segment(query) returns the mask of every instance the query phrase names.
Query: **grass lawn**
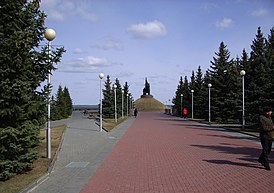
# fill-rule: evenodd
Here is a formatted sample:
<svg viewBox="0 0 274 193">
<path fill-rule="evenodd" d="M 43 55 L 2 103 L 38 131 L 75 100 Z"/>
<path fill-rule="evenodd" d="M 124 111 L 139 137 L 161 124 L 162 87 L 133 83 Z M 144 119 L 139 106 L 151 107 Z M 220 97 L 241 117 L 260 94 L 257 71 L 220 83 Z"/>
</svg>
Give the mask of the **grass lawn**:
<svg viewBox="0 0 274 193">
<path fill-rule="evenodd" d="M 127 119 L 126 115 L 124 118 L 118 118 L 117 120 L 117 124 L 114 119 L 104 119 L 103 126 L 103 128 L 109 132 L 110 131 L 125 120 Z"/>
<path fill-rule="evenodd" d="M 28 185 L 33 182 L 46 173 L 48 169 L 50 164 L 50 160 L 46 158 L 46 140 L 45 135 L 46 130 L 41 130 L 40 133 L 41 140 L 41 144 L 37 148 L 40 154 L 41 155 L 39 159 L 34 162 L 32 170 L 24 174 L 18 175 L 13 177 L 9 180 L 8 181 L 0 182 L 0 192 L 3 193 L 14 193 L 18 192 L 24 188 Z M 66 125 L 62 125 L 62 126 L 55 127 L 51 129 L 51 131 L 52 158 L 54 157 L 61 141 L 62 136 L 66 127 Z"/>
</svg>

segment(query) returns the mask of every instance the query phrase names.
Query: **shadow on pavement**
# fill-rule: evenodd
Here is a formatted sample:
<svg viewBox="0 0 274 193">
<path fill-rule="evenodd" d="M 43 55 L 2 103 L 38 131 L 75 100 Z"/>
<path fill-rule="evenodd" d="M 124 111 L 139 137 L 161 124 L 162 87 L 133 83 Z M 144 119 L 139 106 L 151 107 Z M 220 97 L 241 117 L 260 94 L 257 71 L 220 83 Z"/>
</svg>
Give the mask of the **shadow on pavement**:
<svg viewBox="0 0 274 193">
<path fill-rule="evenodd" d="M 219 164 L 226 164 L 242 166 L 251 167 L 258 167 L 259 162 L 258 164 L 257 160 L 261 152 L 261 149 L 249 147 L 242 147 L 236 146 L 232 144 L 229 147 L 230 144 L 225 143 L 226 146 L 219 145 L 221 146 L 215 145 L 192 145 L 190 146 L 208 149 L 216 151 L 227 154 L 231 154 L 242 155 L 242 157 L 238 158 L 237 159 L 250 162 L 252 163 L 235 162 L 228 160 L 202 160 L 210 163 Z M 274 163 L 273 158 L 274 158 L 272 153 L 272 156 L 268 157 L 270 158 L 270 163 Z"/>
<path fill-rule="evenodd" d="M 205 148 L 227 154 L 234 154 L 240 156 L 236 159 L 240 162 L 229 160 L 215 159 L 207 160 L 203 160 L 203 161 L 214 164 L 227 165 L 232 165 L 246 167 L 265 169 L 257 161 L 258 158 L 261 152 L 261 148 L 245 147 L 238 146 L 234 144 L 224 143 L 220 143 L 220 145 L 197 145 L 195 144 L 190 146 L 201 148 Z M 169 121 L 171 125 L 185 127 L 186 129 L 207 130 L 212 130 L 224 132 L 224 134 L 197 134 L 203 136 L 223 138 L 230 139 L 242 139 L 255 141 L 259 142 L 259 138 L 255 136 L 251 136 L 246 134 L 242 134 L 239 132 L 219 126 L 215 125 L 209 125 L 197 123 L 190 120 L 179 118 L 171 118 L 164 115 L 160 118 L 154 119 L 161 121 Z M 270 163 L 274 164 L 274 158 L 273 151 L 269 157 L 270 159 Z M 230 135 L 230 133 L 233 134 L 234 135 Z"/>
<path fill-rule="evenodd" d="M 222 165 L 228 165 L 241 166 L 255 168 L 265 169 L 263 167 L 258 165 L 259 164 L 243 163 L 235 162 L 227 160 L 202 160 L 205 161 L 209 163 L 217 164 Z"/>
<path fill-rule="evenodd" d="M 258 141 L 258 138 L 247 136 L 237 136 L 223 135 L 218 135 L 204 134 L 198 134 L 201 135 L 206 136 L 217 137 L 221 138 L 234 139 L 245 139 L 249 140 Z"/>
</svg>

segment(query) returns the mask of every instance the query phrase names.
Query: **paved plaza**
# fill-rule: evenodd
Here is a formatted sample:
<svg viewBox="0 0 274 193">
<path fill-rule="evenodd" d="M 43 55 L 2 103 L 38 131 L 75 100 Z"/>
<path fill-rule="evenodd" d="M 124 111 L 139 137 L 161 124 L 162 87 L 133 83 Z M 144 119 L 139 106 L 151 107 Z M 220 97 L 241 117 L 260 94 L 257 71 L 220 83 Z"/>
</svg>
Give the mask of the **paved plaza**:
<svg viewBox="0 0 274 193">
<path fill-rule="evenodd" d="M 170 116 L 159 112 L 141 112 L 137 118 L 131 117 L 110 132 L 99 132 L 98 127 L 93 120 L 88 119 L 79 113 L 75 112 L 69 121 L 62 146 L 52 171 L 41 183 L 32 188 L 29 192 L 42 193 L 166 193 L 187 193 L 198 192 L 205 193 L 258 192 L 274 192 L 274 157 L 272 152 L 270 159 L 272 171 L 265 170 L 257 161 L 261 149 L 258 138 L 232 131 Z"/>
</svg>

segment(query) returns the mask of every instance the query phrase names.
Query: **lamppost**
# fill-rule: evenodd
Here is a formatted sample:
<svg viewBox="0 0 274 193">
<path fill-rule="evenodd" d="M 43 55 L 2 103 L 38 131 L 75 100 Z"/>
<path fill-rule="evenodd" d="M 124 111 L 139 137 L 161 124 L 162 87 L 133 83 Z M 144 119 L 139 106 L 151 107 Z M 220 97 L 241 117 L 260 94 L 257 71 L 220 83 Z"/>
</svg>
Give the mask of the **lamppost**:
<svg viewBox="0 0 274 193">
<path fill-rule="evenodd" d="M 208 106 L 209 110 L 208 108 L 209 112 L 208 116 L 209 124 L 211 121 L 211 98 L 210 100 L 211 94 L 211 90 L 212 84 L 210 83 L 208 84 L 209 94 L 209 108 Z"/>
<path fill-rule="evenodd" d="M 104 74 L 102 73 L 99 74 L 100 82 L 100 132 L 102 132 L 102 79 L 104 78 Z"/>
<path fill-rule="evenodd" d="M 242 77 L 242 126 L 244 129 L 245 125 L 245 109 L 244 102 L 245 104 L 244 99 L 244 77 L 246 73 L 243 69 L 242 71 L 241 69 L 240 74 Z"/>
<path fill-rule="evenodd" d="M 129 97 L 129 114 L 131 112 L 132 106 L 132 97 Z"/>
<path fill-rule="evenodd" d="M 124 90 L 122 90 L 122 118 L 124 118 Z"/>
<path fill-rule="evenodd" d="M 193 96 L 194 90 L 191 90 L 192 100 L 192 120 L 194 116 L 193 107 Z"/>
<path fill-rule="evenodd" d="M 183 102 L 182 104 L 183 100 L 183 94 L 181 94 L 181 118 L 183 114 L 183 104 L 182 106 Z"/>
<path fill-rule="evenodd" d="M 128 102 L 129 98 L 129 94 L 127 92 L 127 117 L 128 115 L 128 104 L 129 100 Z"/>
<path fill-rule="evenodd" d="M 114 103 L 115 108 L 114 106 L 115 110 L 115 122 L 117 122 L 117 112 L 116 99 L 116 92 L 117 86 L 115 83 L 113 87 L 114 87 L 114 99 L 115 99 L 114 101 L 115 105 Z"/>
<path fill-rule="evenodd" d="M 51 159 L 51 127 L 50 123 L 51 109 L 51 91 L 50 87 L 51 79 L 51 71 L 49 71 L 48 76 L 48 83 L 47 81 L 49 91 L 48 92 L 48 103 L 47 105 L 48 109 L 47 126 L 46 139 L 47 137 L 47 158 Z M 55 39 L 56 35 L 56 32 L 52 29 L 47 29 L 44 34 L 44 36 L 48 41 L 48 62 L 50 62 L 51 52 L 51 41 Z"/>
</svg>

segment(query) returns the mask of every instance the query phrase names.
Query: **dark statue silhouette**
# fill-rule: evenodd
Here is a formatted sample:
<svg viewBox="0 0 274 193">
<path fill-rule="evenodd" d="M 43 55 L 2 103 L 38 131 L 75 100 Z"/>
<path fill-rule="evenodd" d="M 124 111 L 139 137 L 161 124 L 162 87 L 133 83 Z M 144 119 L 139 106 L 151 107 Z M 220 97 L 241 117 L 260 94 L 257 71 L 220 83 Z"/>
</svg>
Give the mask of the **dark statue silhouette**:
<svg viewBox="0 0 274 193">
<path fill-rule="evenodd" d="M 145 86 L 143 90 L 143 95 L 141 95 L 141 98 L 153 98 L 153 97 L 150 92 L 150 85 L 148 81 L 147 82 L 147 77 L 145 80 Z"/>
<path fill-rule="evenodd" d="M 143 95 L 150 95 L 150 85 L 147 80 L 147 79 L 146 77 L 145 84 L 145 88 L 143 90 Z"/>
</svg>

